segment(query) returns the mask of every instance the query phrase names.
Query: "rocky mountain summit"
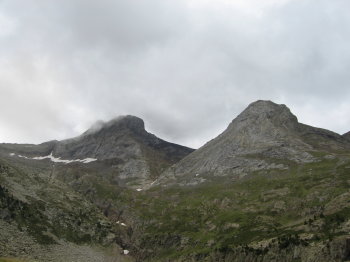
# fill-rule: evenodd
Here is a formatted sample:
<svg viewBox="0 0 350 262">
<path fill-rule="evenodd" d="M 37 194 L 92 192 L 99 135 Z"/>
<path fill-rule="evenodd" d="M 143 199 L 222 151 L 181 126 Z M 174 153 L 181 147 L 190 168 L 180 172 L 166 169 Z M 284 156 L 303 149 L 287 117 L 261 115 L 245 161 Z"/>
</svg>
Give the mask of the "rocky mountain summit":
<svg viewBox="0 0 350 262">
<path fill-rule="evenodd" d="M 167 142 L 146 131 L 144 121 L 137 117 L 128 115 L 116 118 L 106 123 L 98 123 L 78 137 L 58 142 L 54 146 L 52 151 L 55 156 L 59 156 L 63 159 L 81 159 L 90 158 L 95 159 L 108 165 L 112 165 L 119 179 L 128 180 L 139 180 L 139 183 L 151 183 L 167 167 L 175 163 L 193 151 L 193 149 Z"/>
<path fill-rule="evenodd" d="M 298 163 L 304 163 L 316 161 L 311 152 L 326 150 L 329 152 L 345 150 L 350 148 L 349 144 L 342 136 L 330 131 L 309 126 L 299 123 L 296 116 L 292 114 L 288 107 L 276 104 L 270 101 L 263 101 L 259 100 L 251 104 L 237 117 L 230 123 L 228 127 L 223 133 L 183 159 L 178 163 L 165 172 L 165 176 L 159 180 L 166 184 L 170 181 L 166 178 L 183 177 L 191 178 L 192 183 L 204 180 L 197 177 L 200 175 L 220 176 L 233 175 L 241 176 L 254 171 L 266 169 L 283 169 L 287 167 L 281 162 L 288 160 Z"/>
<path fill-rule="evenodd" d="M 92 162 L 97 165 L 102 165 L 106 168 L 111 168 L 115 175 L 115 180 L 122 180 L 126 183 L 131 182 L 134 184 L 142 185 L 151 183 L 166 168 L 175 163 L 193 151 L 193 149 L 167 142 L 146 131 L 144 121 L 137 117 L 128 115 L 116 118 L 108 122 L 98 122 L 80 136 L 62 141 L 51 141 L 38 145 L 28 145 L 6 144 L 0 145 L 0 151 L 5 152 L 15 157 L 20 157 L 35 161 L 47 159 L 57 163 L 65 164 L 75 162 L 87 163 Z"/>
<path fill-rule="evenodd" d="M 0 261 L 5 257 L 13 257 L 27 261 L 85 261 L 98 262 L 134 261 L 151 262 L 155 261 L 260 262 L 278 261 L 285 262 L 337 262 L 350 261 L 350 170 L 350 146 L 349 133 L 340 136 L 334 132 L 301 124 L 285 105 L 279 105 L 269 101 L 256 101 L 231 122 L 223 133 L 197 150 L 166 142 L 147 132 L 142 119 L 132 116 L 123 116 L 107 122 L 98 122 L 80 136 L 62 141 L 51 141 L 38 145 L 0 144 Z"/>
<path fill-rule="evenodd" d="M 101 161 L 105 160 L 130 158 L 134 159 L 139 158 L 143 155 L 143 158 L 147 158 L 151 154 L 158 154 L 162 161 L 176 162 L 194 150 L 165 141 L 152 134 L 148 133 L 145 129 L 144 121 L 138 117 L 127 115 L 112 120 L 106 123 L 99 122 L 78 137 L 58 142 L 53 149 L 53 154 L 64 158 L 83 159 L 87 157 L 95 158 Z"/>
</svg>

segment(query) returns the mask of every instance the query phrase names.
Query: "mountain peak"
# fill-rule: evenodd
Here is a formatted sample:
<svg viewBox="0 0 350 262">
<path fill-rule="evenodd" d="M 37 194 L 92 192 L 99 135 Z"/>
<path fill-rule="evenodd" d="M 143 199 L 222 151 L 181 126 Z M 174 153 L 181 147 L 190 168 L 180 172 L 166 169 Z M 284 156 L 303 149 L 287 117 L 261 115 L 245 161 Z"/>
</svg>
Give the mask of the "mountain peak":
<svg viewBox="0 0 350 262">
<path fill-rule="evenodd" d="M 309 152 L 313 150 L 313 145 L 318 143 L 308 143 L 308 140 L 323 141 L 321 138 L 325 132 L 299 123 L 296 116 L 292 114 L 289 108 L 282 104 L 277 104 L 270 101 L 259 100 L 250 104 L 239 116 L 234 119 L 223 133 L 180 161 L 169 171 L 168 175 L 182 176 L 188 174 L 238 175 L 244 172 L 251 172 L 255 170 L 264 169 L 275 168 L 280 159 L 285 159 L 296 162 L 309 162 L 315 160 Z M 329 145 L 329 139 L 324 141 Z M 272 159 L 277 159 L 274 163 Z M 311 138 L 309 134 L 313 134 Z"/>
<path fill-rule="evenodd" d="M 271 134 L 271 129 L 280 128 L 294 130 L 298 124 L 298 121 L 296 116 L 291 113 L 290 109 L 286 106 L 282 104 L 277 104 L 270 101 L 259 100 L 252 103 L 236 118 L 232 121 L 227 130 L 244 130 L 248 128 L 251 131 L 256 129 L 257 132 L 260 132 L 264 130 Z"/>
<path fill-rule="evenodd" d="M 90 135 L 94 134 L 102 130 L 112 129 L 112 130 L 116 129 L 120 130 L 121 129 L 126 129 L 138 132 L 142 132 L 145 131 L 145 126 L 144 122 L 141 118 L 131 115 L 127 115 L 123 116 L 119 116 L 107 122 L 102 121 L 100 120 L 94 123 L 83 135 L 83 136 Z"/>
<path fill-rule="evenodd" d="M 276 110 L 282 108 L 287 108 L 286 105 L 282 104 L 278 104 L 273 102 L 269 100 L 258 100 L 249 104 L 246 110 L 250 110 L 254 109 L 255 110 L 270 111 Z"/>
<path fill-rule="evenodd" d="M 252 103 L 239 115 L 242 117 L 263 116 L 268 118 L 273 116 L 274 115 L 281 115 L 281 117 L 293 118 L 294 121 L 298 119 L 292 114 L 290 110 L 286 105 L 282 104 L 277 104 L 271 101 L 265 100 L 259 100 L 257 101 Z"/>
<path fill-rule="evenodd" d="M 106 123 L 106 127 L 116 126 L 121 127 L 125 127 L 134 130 L 143 130 L 145 129 L 145 125 L 143 120 L 141 118 L 131 115 L 127 115 L 123 116 L 120 116 Z"/>
<path fill-rule="evenodd" d="M 89 158 L 98 160 L 99 164 L 106 165 L 107 168 L 112 168 L 116 173 L 115 179 L 119 181 L 129 180 L 133 183 L 149 183 L 151 179 L 158 176 L 162 170 L 178 161 L 193 151 L 192 149 L 167 142 L 146 131 L 144 122 L 141 118 L 130 115 L 126 115 L 117 117 L 107 122 L 100 121 L 96 122 L 93 126 L 79 137 L 58 142 L 52 151 L 53 156 L 57 158 L 72 160 Z M 112 167 L 108 165 L 112 163 Z"/>
</svg>

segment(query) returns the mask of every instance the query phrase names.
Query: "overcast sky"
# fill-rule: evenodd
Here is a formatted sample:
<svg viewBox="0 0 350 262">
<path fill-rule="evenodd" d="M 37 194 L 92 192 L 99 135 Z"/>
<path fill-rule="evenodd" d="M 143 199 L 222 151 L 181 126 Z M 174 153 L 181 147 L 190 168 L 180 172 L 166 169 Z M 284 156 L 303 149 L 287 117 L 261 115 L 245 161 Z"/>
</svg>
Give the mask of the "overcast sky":
<svg viewBox="0 0 350 262">
<path fill-rule="evenodd" d="M 328 129 L 342 134 L 350 130 L 350 0 L 125 0 L 0 0 L 0 142 L 37 143 L 53 139 L 62 139 L 78 135 L 99 119 L 108 120 L 119 115 L 131 114 L 144 118 L 147 130 L 166 140 L 197 148 L 218 134 L 250 103 L 260 98 L 286 104 L 298 118 L 300 122 Z"/>
</svg>

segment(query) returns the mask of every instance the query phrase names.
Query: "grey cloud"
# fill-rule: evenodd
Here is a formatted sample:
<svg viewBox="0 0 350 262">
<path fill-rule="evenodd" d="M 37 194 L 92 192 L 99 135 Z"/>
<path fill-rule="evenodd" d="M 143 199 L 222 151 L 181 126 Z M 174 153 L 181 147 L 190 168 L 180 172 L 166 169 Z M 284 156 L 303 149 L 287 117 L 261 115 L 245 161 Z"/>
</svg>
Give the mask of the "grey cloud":
<svg viewBox="0 0 350 262">
<path fill-rule="evenodd" d="M 251 102 L 258 99 L 268 99 L 287 104 L 298 116 L 301 121 L 343 133 L 350 130 L 349 105 L 350 91 L 349 87 L 350 33 L 349 2 L 340 0 L 331 1 L 319 0 L 292 0 L 262 8 L 258 14 L 242 8 L 219 2 L 202 5 L 195 1 L 189 6 L 187 1 L 157 0 L 138 1 L 122 0 L 103 0 L 99 1 L 67 0 L 57 1 L 10 0 L 0 2 L 0 17 L 5 17 L 13 26 L 0 36 L 0 93 L 4 100 L 0 106 L 0 140 L 6 142 L 40 142 L 55 138 L 61 139 L 78 135 L 99 119 L 106 121 L 119 115 L 133 114 L 143 118 L 147 129 L 159 136 L 174 142 L 196 147 L 201 145 L 221 132 L 231 120 Z"/>
</svg>

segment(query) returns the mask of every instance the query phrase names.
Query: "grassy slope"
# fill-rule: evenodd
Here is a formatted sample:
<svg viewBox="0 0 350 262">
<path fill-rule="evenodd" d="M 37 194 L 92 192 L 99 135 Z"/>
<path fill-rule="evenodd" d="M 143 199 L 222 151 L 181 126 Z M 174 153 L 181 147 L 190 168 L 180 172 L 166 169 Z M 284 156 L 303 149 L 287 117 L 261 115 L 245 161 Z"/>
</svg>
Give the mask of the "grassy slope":
<svg viewBox="0 0 350 262">
<path fill-rule="evenodd" d="M 220 178 L 215 183 L 205 184 L 195 187 L 174 187 L 166 189 L 155 188 L 148 192 L 138 194 L 136 198 L 130 200 L 133 209 L 138 211 L 145 223 L 143 228 L 144 232 L 140 245 L 146 257 L 152 256 L 152 260 L 172 259 L 189 256 L 208 255 L 214 251 L 227 253 L 239 246 L 245 246 L 254 247 L 254 244 L 265 240 L 274 241 L 282 248 L 286 248 L 289 244 L 306 245 L 318 241 L 331 239 L 339 235 L 346 234 L 342 228 L 345 222 L 350 219 L 350 206 L 347 202 L 347 196 L 350 186 L 350 166 L 349 155 L 344 154 L 332 159 L 324 158 L 322 152 L 317 154 L 321 161 L 298 166 L 292 162 L 284 162 L 289 168 L 285 170 L 277 170 L 263 171 L 252 174 L 247 178 L 238 182 L 232 182 L 227 178 Z"/>
<path fill-rule="evenodd" d="M 86 195 L 91 201 L 101 203 L 103 207 L 111 203 L 115 208 L 115 212 L 109 212 L 112 220 L 121 220 L 129 226 L 117 230 L 121 236 L 119 240 L 123 247 L 137 254 L 140 260 L 159 261 L 205 257 L 217 252 L 226 254 L 241 246 L 258 254 L 267 250 L 272 242 L 282 249 L 288 248 L 290 244 L 305 246 L 314 243 L 328 240 L 347 233 L 344 226 L 350 218 L 349 200 L 350 176 L 350 155 L 343 153 L 337 154 L 335 158 L 327 158 L 325 153 L 320 152 L 314 154 L 320 161 L 299 166 L 290 161 L 280 161 L 289 169 L 262 171 L 251 174 L 239 181 L 235 181 L 228 177 L 216 178 L 215 182 L 205 183 L 192 187 L 154 188 L 148 191 L 135 192 L 134 190 L 120 189 L 109 183 L 109 179 L 102 179 L 99 174 L 84 176 L 79 187 L 81 193 L 92 192 L 92 196 Z M 262 158 L 258 154 L 251 158 Z M 277 159 L 269 160 L 277 164 Z"/>
</svg>

